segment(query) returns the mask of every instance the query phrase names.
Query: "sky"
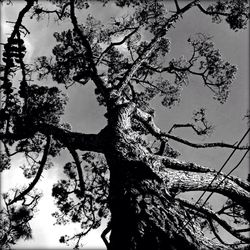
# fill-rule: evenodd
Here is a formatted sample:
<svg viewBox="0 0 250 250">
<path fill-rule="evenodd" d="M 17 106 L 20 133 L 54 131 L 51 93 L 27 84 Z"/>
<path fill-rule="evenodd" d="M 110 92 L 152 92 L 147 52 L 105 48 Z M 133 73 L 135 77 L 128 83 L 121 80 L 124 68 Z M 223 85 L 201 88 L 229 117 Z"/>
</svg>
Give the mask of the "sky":
<svg viewBox="0 0 250 250">
<path fill-rule="evenodd" d="M 167 109 L 160 104 L 159 98 L 154 99 L 152 104 L 156 111 L 155 122 L 162 130 L 167 131 L 176 123 L 185 123 L 190 122 L 194 110 L 202 107 L 206 107 L 208 120 L 215 125 L 214 133 L 208 138 L 201 138 L 205 142 L 223 141 L 229 143 L 234 143 L 240 139 L 247 129 L 247 120 L 243 119 L 249 106 L 249 30 L 235 32 L 229 29 L 228 24 L 212 24 L 210 18 L 202 15 L 196 10 L 184 15 L 183 20 L 176 24 L 176 28 L 168 32 L 168 36 L 171 40 L 171 51 L 168 56 L 175 57 L 190 53 L 187 41 L 188 37 L 198 32 L 203 32 L 212 36 L 217 48 L 219 48 L 225 59 L 238 66 L 238 73 L 227 102 L 223 105 L 213 100 L 212 93 L 201 84 L 198 78 L 192 78 L 192 82 L 183 90 L 181 103 L 171 109 Z M 61 168 L 68 156 L 64 154 L 55 160 L 55 166 L 44 174 L 38 185 L 44 194 L 39 207 L 39 212 L 31 223 L 33 230 L 33 241 L 20 241 L 15 248 L 63 248 L 58 241 L 59 237 L 67 232 L 73 232 L 78 229 L 73 225 L 65 227 L 53 226 L 54 221 L 51 215 L 55 210 L 54 202 L 51 196 L 51 188 L 61 175 Z M 105 126 L 106 121 L 103 115 L 105 111 L 95 100 L 93 85 L 87 83 L 86 87 L 78 86 L 66 90 L 69 100 L 63 119 L 71 124 L 73 131 L 89 133 L 96 133 Z M 50 54 L 56 39 L 52 38 L 53 31 L 67 29 L 71 25 L 66 22 L 60 25 L 56 24 L 52 17 L 39 23 L 26 17 L 25 23 L 32 33 L 25 38 L 25 44 L 29 52 L 25 58 L 29 63 L 36 57 Z M 232 150 L 220 149 L 195 149 L 172 142 L 171 145 L 181 152 L 180 160 L 191 161 L 216 169 L 220 168 Z M 9 188 L 23 183 L 24 179 L 19 166 L 23 164 L 23 159 L 17 157 L 12 161 L 13 170 L 5 171 L 1 177 L 1 191 L 5 192 Z M 6 36 L 11 30 L 11 25 L 5 21 L 15 21 L 19 10 L 23 7 L 24 1 L 14 1 L 14 6 L 1 6 L 1 42 L 5 42 Z M 118 16 L 125 12 L 111 4 L 106 9 L 92 2 L 89 11 L 97 18 L 105 22 L 113 13 Z M 85 248 L 96 247 L 94 248 L 104 247 L 100 235 L 105 225 L 102 225 L 100 229 L 92 233 L 84 239 Z M 175 135 L 197 142 L 201 140 L 190 130 L 180 129 L 175 131 Z M 249 158 L 244 160 L 241 165 L 233 174 L 245 179 L 249 171 Z M 229 172 L 239 160 L 244 152 L 237 152 L 224 170 L 225 173 Z M 78 17 L 80 21 L 86 17 L 85 12 Z M 212 199 L 217 202 L 218 196 L 214 195 Z M 172 6 L 168 4 L 167 8 L 171 10 Z M 46 82 L 42 84 L 52 84 Z M 247 138 L 244 143 L 248 142 Z"/>
</svg>

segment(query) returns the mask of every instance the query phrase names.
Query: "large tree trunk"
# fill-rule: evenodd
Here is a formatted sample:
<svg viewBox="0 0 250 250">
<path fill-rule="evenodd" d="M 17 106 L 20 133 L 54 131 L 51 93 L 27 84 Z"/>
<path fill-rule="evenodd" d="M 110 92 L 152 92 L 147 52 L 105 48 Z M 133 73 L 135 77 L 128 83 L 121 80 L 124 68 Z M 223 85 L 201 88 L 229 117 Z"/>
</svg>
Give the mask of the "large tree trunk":
<svg viewBox="0 0 250 250">
<path fill-rule="evenodd" d="M 210 243 L 202 234 L 199 225 L 192 222 L 185 226 L 186 221 L 191 217 L 187 212 L 171 194 L 166 188 L 165 182 L 148 167 L 149 163 L 148 160 L 151 153 L 140 143 L 140 135 L 131 129 L 130 117 L 133 107 L 129 104 L 112 111 L 112 117 L 109 118 L 109 124 L 105 131 L 107 147 L 105 155 L 110 169 L 110 198 L 109 202 L 111 214 L 111 230 L 109 250 L 143 250 L 148 249 L 153 250 L 162 249 L 166 250 L 181 249 L 226 249 Z"/>
<path fill-rule="evenodd" d="M 140 161 L 135 162 L 127 160 L 113 160 L 109 162 L 111 175 L 110 184 L 110 208 L 112 216 L 111 223 L 110 250 L 116 249 L 127 250 L 143 250 L 148 249 L 152 250 L 169 249 L 184 249 L 215 249 L 213 243 L 211 246 L 209 241 L 204 238 L 201 232 L 199 225 L 192 223 L 186 226 L 185 224 L 190 218 L 185 209 L 172 197 L 168 193 L 164 183 L 159 180 L 151 173 L 146 168 L 147 164 Z M 220 249 L 218 246 L 216 249 Z"/>
</svg>

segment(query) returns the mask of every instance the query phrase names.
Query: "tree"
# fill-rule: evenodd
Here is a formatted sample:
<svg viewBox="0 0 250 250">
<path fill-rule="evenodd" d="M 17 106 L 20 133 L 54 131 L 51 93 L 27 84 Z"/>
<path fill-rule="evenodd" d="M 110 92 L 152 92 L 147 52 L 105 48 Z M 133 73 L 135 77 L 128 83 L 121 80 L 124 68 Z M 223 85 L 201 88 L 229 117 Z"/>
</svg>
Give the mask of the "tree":
<svg viewBox="0 0 250 250">
<path fill-rule="evenodd" d="M 171 4 L 174 10 L 167 10 L 165 1 L 123 0 L 116 0 L 115 4 L 121 8 L 127 9 L 129 14 L 119 17 L 114 17 L 106 26 L 89 14 L 83 24 L 79 24 L 77 10 L 87 12 L 90 6 L 88 1 L 66 0 L 50 0 L 51 4 L 46 6 L 36 0 L 26 0 L 26 6 L 21 10 L 3 50 L 1 72 L 1 126 L 0 139 L 2 143 L 1 164 L 1 172 L 11 167 L 11 157 L 17 154 L 23 155 L 28 162 L 23 166 L 24 176 L 33 179 L 27 187 L 12 190 L 3 196 L 5 204 L 1 211 L 1 245 L 7 249 L 19 239 L 32 237 L 29 222 L 32 218 L 41 195 L 35 188 L 44 171 L 54 165 L 51 159 L 67 149 L 72 157 L 72 161 L 66 162 L 63 168 L 67 178 L 60 180 L 53 187 L 52 194 L 55 198 L 59 210 L 53 214 L 59 224 L 66 224 L 71 221 L 81 224 L 81 233 L 71 236 L 63 235 L 59 242 L 66 243 L 75 239 L 75 248 L 80 247 L 80 240 L 91 230 L 99 227 L 103 218 L 111 218 L 102 236 L 108 249 L 184 249 L 230 249 L 249 249 L 249 188 L 249 182 L 213 169 L 191 162 L 185 162 L 178 159 L 179 153 L 170 144 L 170 140 L 195 148 L 212 148 L 219 147 L 245 151 L 244 158 L 249 150 L 249 145 L 241 146 L 241 141 L 233 145 L 221 142 L 207 143 L 195 143 L 172 134 L 174 130 L 180 128 L 191 128 L 196 134 L 204 136 L 212 132 L 212 125 L 207 121 L 204 107 L 195 111 L 193 117 L 193 123 L 174 124 L 168 133 L 163 131 L 154 122 L 154 110 L 150 103 L 155 97 L 160 98 L 163 106 L 170 108 L 180 101 L 182 88 L 195 76 L 207 88 L 211 90 L 215 100 L 223 104 L 227 99 L 237 70 L 235 66 L 224 60 L 209 35 L 199 33 L 187 39 L 192 51 L 189 57 L 174 58 L 169 60 L 168 55 L 171 46 L 168 34 L 178 24 L 185 21 L 185 15 L 193 9 L 197 9 L 206 16 L 210 16 L 215 23 L 227 22 L 230 28 L 235 31 L 246 28 L 249 16 L 248 1 L 217 0 L 208 4 L 197 0 L 180 2 L 176 0 Z M 60 121 L 68 98 L 58 86 L 49 87 L 31 83 L 35 76 L 39 82 L 47 79 L 64 85 L 66 89 L 77 84 L 83 85 L 94 84 L 96 99 L 106 110 L 107 125 L 97 134 L 88 134 L 72 131 L 69 124 Z M 23 21 L 24 16 L 29 15 L 38 20 L 46 16 L 54 16 L 58 22 L 70 21 L 72 27 L 61 32 L 55 32 L 54 36 L 57 42 L 50 57 L 38 57 L 32 65 L 25 63 L 26 46 L 23 38 L 30 33 Z M 196 202 L 185 199 L 180 194 L 192 191 L 206 191 L 223 195 L 228 199 L 220 210 L 214 211 L 208 200 L 202 200 L 203 196 Z M 220 226 L 237 239 L 234 243 L 227 243 L 220 236 Z M 211 239 L 205 232 L 207 228 L 215 237 Z M 104 6 L 109 5 L 109 1 L 101 0 Z M 105 238 L 110 231 L 110 238 Z"/>
</svg>

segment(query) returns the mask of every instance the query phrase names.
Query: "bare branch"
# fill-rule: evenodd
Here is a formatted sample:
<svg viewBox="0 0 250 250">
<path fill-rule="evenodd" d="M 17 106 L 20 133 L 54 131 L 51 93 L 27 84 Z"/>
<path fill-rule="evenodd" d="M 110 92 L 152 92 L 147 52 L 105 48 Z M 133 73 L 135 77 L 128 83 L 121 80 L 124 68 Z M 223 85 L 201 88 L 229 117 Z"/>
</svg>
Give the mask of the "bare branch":
<svg viewBox="0 0 250 250">
<path fill-rule="evenodd" d="M 179 5 L 178 0 L 174 0 L 175 5 L 176 7 L 176 11 L 177 13 L 180 12 L 180 8 Z"/>
<path fill-rule="evenodd" d="M 217 232 L 213 223 L 212 219 L 210 218 L 208 218 L 209 223 L 211 230 L 215 236 L 219 241 L 221 243 L 225 245 L 229 245 L 227 243 L 222 240 L 220 236 Z"/>
<path fill-rule="evenodd" d="M 152 40 L 148 45 L 145 52 L 143 53 L 135 60 L 130 69 L 126 72 L 125 76 L 121 79 L 118 85 L 119 93 L 121 93 L 133 76 L 134 74 L 145 60 L 147 60 L 149 55 L 152 53 L 157 45 L 157 44 L 165 33 L 163 32 L 164 33 L 160 36 L 155 36 Z"/>
<path fill-rule="evenodd" d="M 147 128 L 149 132 L 157 138 L 162 140 L 166 140 L 166 138 L 170 139 L 195 148 L 212 148 L 216 147 L 229 148 L 242 150 L 246 150 L 250 148 L 249 146 L 241 146 L 229 144 L 223 142 L 205 143 L 194 143 L 176 136 L 174 136 L 168 133 L 163 132 L 158 128 L 154 122 L 153 117 L 149 114 L 137 108 L 135 113 L 135 117 Z"/>
<path fill-rule="evenodd" d="M 240 233 L 241 232 L 246 232 L 250 231 L 250 228 L 245 228 L 241 229 L 237 229 L 236 231 Z"/>
<path fill-rule="evenodd" d="M 235 237 L 242 241 L 243 241 L 246 243 L 250 243 L 250 238 L 247 237 L 239 233 L 236 229 L 229 225 L 226 221 L 219 217 L 216 213 L 209 209 L 202 206 L 197 206 L 188 201 L 183 199 L 177 198 L 178 201 L 185 206 L 191 208 L 195 210 L 200 214 L 201 213 L 205 215 L 205 218 L 211 218 L 215 221 Z"/>
<path fill-rule="evenodd" d="M 233 204 L 225 205 L 218 211 L 216 213 L 220 215 L 221 214 L 223 214 L 225 210 L 229 209 L 235 205 L 232 203 Z"/>
<path fill-rule="evenodd" d="M 170 135 L 174 129 L 179 128 L 192 128 L 198 135 L 201 134 L 201 131 L 197 129 L 194 125 L 195 124 L 188 123 L 186 124 L 174 124 L 168 132 Z"/>
<path fill-rule="evenodd" d="M 103 57 L 112 47 L 116 46 L 121 45 L 130 37 L 138 31 L 139 27 L 135 27 L 137 28 L 133 28 L 135 29 L 127 35 L 125 36 L 124 37 L 121 41 L 117 42 L 111 42 L 111 43 L 101 54 L 97 60 L 95 64 L 98 65 L 100 61 L 101 61 Z"/>
<path fill-rule="evenodd" d="M 22 24 L 20 24 L 19 30 L 20 32 L 20 28 L 24 29 L 26 32 L 26 34 L 30 34 L 30 31 Z M 16 22 L 10 21 L 6 21 L 6 23 L 16 24 L 14 23 Z"/>
</svg>

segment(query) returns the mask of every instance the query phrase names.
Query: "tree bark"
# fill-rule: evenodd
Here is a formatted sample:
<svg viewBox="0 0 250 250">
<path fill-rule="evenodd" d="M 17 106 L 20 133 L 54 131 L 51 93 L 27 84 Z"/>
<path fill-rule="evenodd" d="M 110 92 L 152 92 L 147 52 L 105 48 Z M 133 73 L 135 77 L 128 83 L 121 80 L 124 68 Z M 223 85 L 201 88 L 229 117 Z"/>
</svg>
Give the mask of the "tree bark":
<svg viewBox="0 0 250 250">
<path fill-rule="evenodd" d="M 131 129 L 131 117 L 134 111 L 134 104 L 124 104 L 112 110 L 112 115 L 109 116 L 108 125 L 105 131 L 104 136 L 105 146 L 104 153 L 110 169 L 110 185 L 109 206 L 111 213 L 111 220 L 110 224 L 111 228 L 110 241 L 108 250 L 114 250 L 118 249 L 125 250 L 167 250 L 195 249 L 199 250 L 218 249 L 231 249 L 231 248 L 211 241 L 203 235 L 199 223 L 193 221 L 186 226 L 186 222 L 190 219 L 190 215 L 187 209 L 174 197 L 177 191 L 202 190 L 206 188 L 215 174 L 215 172 L 206 168 L 197 166 L 193 164 L 192 166 L 174 159 L 152 155 L 140 142 L 141 138 L 140 135 Z M 229 180 L 221 187 L 215 187 L 223 176 L 221 175 L 216 182 L 210 189 L 223 192 L 230 196 L 239 200 L 246 205 L 249 200 L 249 194 L 239 187 L 234 186 L 233 180 Z M 189 172 L 182 169 L 176 170 L 182 166 L 189 170 L 192 168 L 197 172 Z"/>
</svg>

